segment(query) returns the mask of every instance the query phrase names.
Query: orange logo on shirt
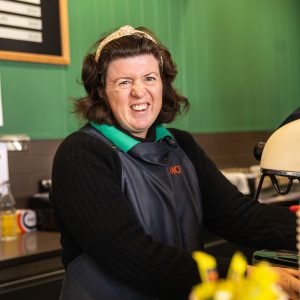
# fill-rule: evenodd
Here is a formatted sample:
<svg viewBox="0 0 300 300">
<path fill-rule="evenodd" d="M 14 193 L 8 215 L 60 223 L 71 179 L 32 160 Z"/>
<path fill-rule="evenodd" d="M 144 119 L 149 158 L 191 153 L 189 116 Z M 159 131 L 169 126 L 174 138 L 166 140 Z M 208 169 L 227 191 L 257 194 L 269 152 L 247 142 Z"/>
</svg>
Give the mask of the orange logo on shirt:
<svg viewBox="0 0 300 300">
<path fill-rule="evenodd" d="M 181 173 L 181 167 L 177 165 L 173 165 L 175 166 L 171 166 L 169 169 L 169 171 L 172 175 L 176 175 Z"/>
</svg>

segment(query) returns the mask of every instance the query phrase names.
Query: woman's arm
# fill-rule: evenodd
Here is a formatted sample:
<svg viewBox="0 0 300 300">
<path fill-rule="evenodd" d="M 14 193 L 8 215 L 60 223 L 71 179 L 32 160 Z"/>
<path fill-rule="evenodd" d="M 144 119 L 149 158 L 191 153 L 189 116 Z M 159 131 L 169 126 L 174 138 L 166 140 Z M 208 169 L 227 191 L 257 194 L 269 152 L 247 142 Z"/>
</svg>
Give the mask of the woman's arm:
<svg viewBox="0 0 300 300">
<path fill-rule="evenodd" d="M 207 156 L 190 134 L 177 130 L 172 130 L 176 138 L 180 145 L 190 158 L 196 170 L 203 198 L 204 220 L 205 226 L 212 231 L 226 239 L 235 243 L 253 248 L 286 249 L 296 249 L 296 219 L 295 214 L 291 213 L 287 207 L 275 205 L 265 205 L 252 200 L 240 193 L 236 187 L 230 183 L 224 175 L 220 172 L 216 166 Z"/>
</svg>

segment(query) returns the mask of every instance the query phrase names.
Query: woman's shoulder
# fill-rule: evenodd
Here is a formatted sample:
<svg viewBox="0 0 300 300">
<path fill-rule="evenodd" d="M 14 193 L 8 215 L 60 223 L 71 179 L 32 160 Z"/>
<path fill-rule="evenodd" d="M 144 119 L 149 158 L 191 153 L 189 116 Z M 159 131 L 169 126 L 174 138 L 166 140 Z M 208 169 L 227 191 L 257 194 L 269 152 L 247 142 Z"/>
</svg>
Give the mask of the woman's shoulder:
<svg viewBox="0 0 300 300">
<path fill-rule="evenodd" d="M 70 155 L 70 154 L 74 155 L 78 154 L 79 155 L 95 153 L 98 156 L 105 156 L 110 155 L 108 156 L 114 155 L 115 152 L 111 146 L 103 140 L 92 135 L 82 130 L 77 131 L 72 133 L 65 138 L 59 146 L 55 156 L 65 154 Z"/>
<path fill-rule="evenodd" d="M 176 141 L 186 154 L 187 154 L 194 164 L 199 162 L 200 159 L 206 159 L 207 157 L 204 150 L 203 149 L 195 139 L 193 135 L 191 133 L 187 131 L 174 128 L 168 128 L 168 129 L 173 135 Z"/>
<path fill-rule="evenodd" d="M 192 134 L 187 131 L 175 128 L 168 128 L 168 129 L 172 134 L 175 138 L 175 139 L 181 147 L 190 147 L 197 144 Z"/>
<path fill-rule="evenodd" d="M 174 134 L 175 137 L 179 136 L 180 137 L 192 137 L 191 133 L 190 133 L 187 131 L 175 128 L 166 128 L 173 134 Z"/>
</svg>

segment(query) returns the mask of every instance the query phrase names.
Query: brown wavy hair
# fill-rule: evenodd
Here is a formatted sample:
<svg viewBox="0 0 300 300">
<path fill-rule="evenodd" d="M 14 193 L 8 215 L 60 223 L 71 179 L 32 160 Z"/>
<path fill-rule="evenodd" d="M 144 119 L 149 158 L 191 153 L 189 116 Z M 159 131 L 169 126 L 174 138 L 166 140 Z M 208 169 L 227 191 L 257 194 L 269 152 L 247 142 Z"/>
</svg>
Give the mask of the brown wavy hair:
<svg viewBox="0 0 300 300">
<path fill-rule="evenodd" d="M 100 93 L 100 91 L 105 91 L 107 70 L 109 63 L 118 58 L 123 58 L 147 54 L 152 54 L 159 62 L 160 75 L 162 80 L 163 88 L 163 101 L 161 110 L 156 120 L 156 124 L 169 123 L 177 116 L 189 109 L 189 103 L 187 98 L 179 94 L 173 86 L 173 82 L 177 74 L 176 66 L 172 59 L 171 55 L 167 48 L 159 42 L 153 33 L 143 26 L 136 29 L 146 32 L 152 36 L 157 42 L 156 43 L 145 37 L 141 34 L 136 33 L 132 35 L 124 36 L 111 41 L 105 45 L 101 52 L 98 62 L 95 59 L 95 52 L 90 53 L 85 57 L 83 62 L 81 80 L 86 92 L 86 96 L 76 99 L 74 111 L 81 119 L 92 121 L 99 124 L 117 124 L 109 105 L 105 93 Z M 97 47 L 104 38 L 103 36 L 93 47 Z"/>
</svg>

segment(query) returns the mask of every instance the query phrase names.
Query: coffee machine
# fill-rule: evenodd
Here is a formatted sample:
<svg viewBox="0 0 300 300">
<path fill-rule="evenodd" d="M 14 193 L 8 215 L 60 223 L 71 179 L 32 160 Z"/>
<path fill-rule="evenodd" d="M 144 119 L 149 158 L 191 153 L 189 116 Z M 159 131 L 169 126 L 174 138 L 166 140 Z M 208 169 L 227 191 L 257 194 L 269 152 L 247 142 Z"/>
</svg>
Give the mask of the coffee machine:
<svg viewBox="0 0 300 300">
<path fill-rule="evenodd" d="M 261 176 L 257 190 L 255 199 L 258 200 L 265 177 L 269 177 L 276 191 L 280 195 L 284 195 L 290 192 L 292 186 L 294 181 L 300 182 L 300 107 L 290 115 L 269 138 L 266 143 L 260 142 L 257 144 L 254 150 L 254 155 L 260 162 Z M 284 176 L 288 181 L 285 187 L 281 187 L 277 179 Z"/>
<path fill-rule="evenodd" d="M 269 138 L 266 143 L 260 142 L 257 144 L 254 150 L 254 155 L 260 162 L 260 166 L 261 176 L 256 193 L 255 200 L 258 200 L 261 192 L 263 183 L 265 178 L 269 177 L 277 194 L 284 195 L 290 192 L 294 183 L 300 183 L 300 107 L 292 113 Z M 254 255 L 254 260 L 259 259 L 257 260 L 265 259 L 277 264 L 283 264 L 283 266 L 296 266 L 300 269 L 300 201 L 298 201 L 298 205 L 294 205 L 290 207 L 293 212 L 296 207 L 297 219 L 297 242 L 298 255 L 292 252 L 283 251 L 283 252 L 278 251 L 273 253 L 264 250 L 255 252 Z M 279 182 L 279 179 L 284 177 L 286 180 L 286 184 L 282 186 Z"/>
</svg>

